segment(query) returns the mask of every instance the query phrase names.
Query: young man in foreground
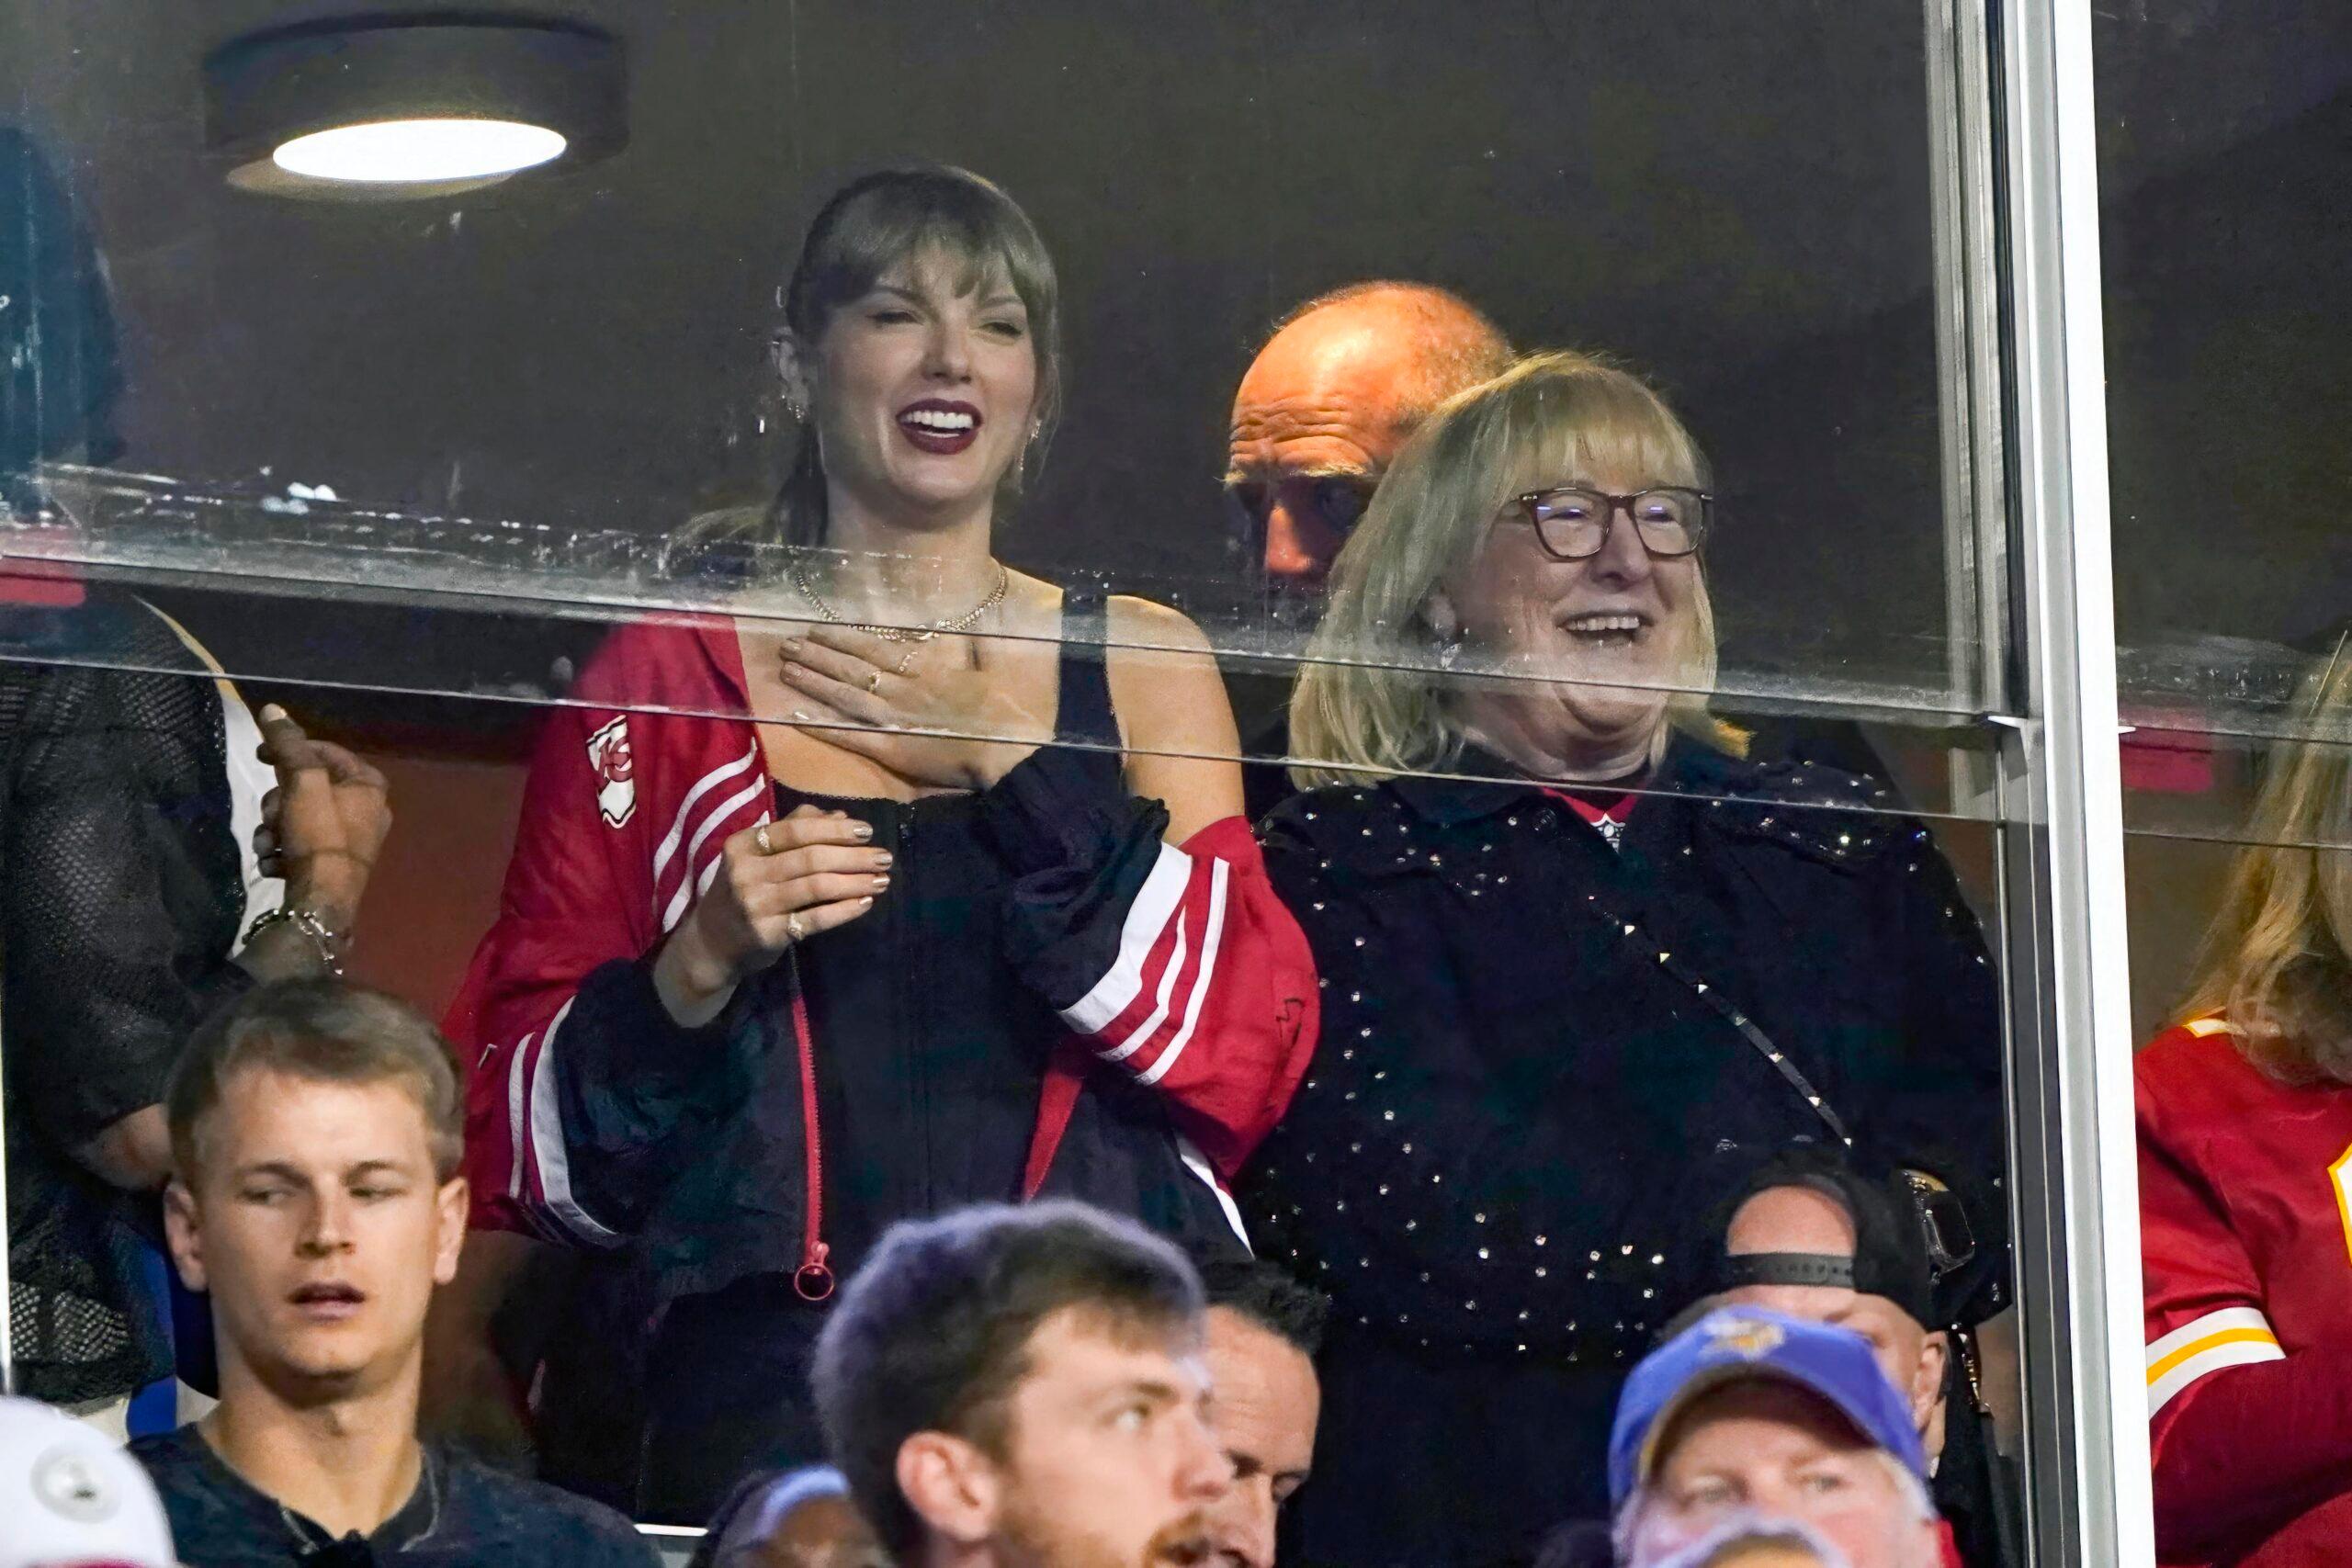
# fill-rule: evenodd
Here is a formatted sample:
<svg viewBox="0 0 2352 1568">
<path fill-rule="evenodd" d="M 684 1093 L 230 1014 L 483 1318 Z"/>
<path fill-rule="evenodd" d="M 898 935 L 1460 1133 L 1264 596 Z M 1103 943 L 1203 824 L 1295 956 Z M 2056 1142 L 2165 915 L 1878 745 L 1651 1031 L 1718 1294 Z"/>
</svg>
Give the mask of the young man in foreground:
<svg viewBox="0 0 2352 1568">
<path fill-rule="evenodd" d="M 133 1445 L 162 1495 L 187 1568 L 276 1568 L 331 1550 L 355 1562 L 398 1553 L 407 1568 L 492 1562 L 512 1568 L 651 1568 L 655 1556 L 625 1519 L 608 1510 L 420 1444 L 414 1433 L 425 1311 L 435 1286 L 453 1276 L 464 1232 L 467 1190 L 458 1177 L 461 1101 L 441 1038 L 418 1013 L 390 998 L 335 982 L 307 981 L 261 987 L 200 1028 L 175 1076 L 165 1102 L 175 1170 L 166 1199 L 167 1238 L 183 1281 L 212 1298 L 221 1401 L 200 1423 Z"/>
<path fill-rule="evenodd" d="M 833 1459 L 900 1568 L 1161 1568 L 1211 1561 L 1210 1509 L 1227 1495 L 1233 1471 L 1206 1418 L 1203 1288 L 1182 1255 L 1133 1223 L 1062 1201 L 1015 1208 L 988 1205 L 894 1227 L 845 1290 L 819 1342 L 812 1385 Z"/>
</svg>

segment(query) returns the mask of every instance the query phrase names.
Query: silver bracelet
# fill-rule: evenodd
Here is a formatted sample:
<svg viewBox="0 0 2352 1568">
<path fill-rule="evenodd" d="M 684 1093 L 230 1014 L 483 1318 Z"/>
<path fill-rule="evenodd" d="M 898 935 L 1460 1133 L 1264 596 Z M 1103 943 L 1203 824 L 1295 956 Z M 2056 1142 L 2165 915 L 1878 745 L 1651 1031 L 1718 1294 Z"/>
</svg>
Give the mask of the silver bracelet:
<svg viewBox="0 0 2352 1568">
<path fill-rule="evenodd" d="M 256 917 L 244 934 L 247 946 L 264 931 L 277 924 L 291 923 L 313 943 L 329 976 L 337 979 L 344 977 L 340 944 L 333 932 L 315 912 L 302 907 L 282 906 Z"/>
</svg>

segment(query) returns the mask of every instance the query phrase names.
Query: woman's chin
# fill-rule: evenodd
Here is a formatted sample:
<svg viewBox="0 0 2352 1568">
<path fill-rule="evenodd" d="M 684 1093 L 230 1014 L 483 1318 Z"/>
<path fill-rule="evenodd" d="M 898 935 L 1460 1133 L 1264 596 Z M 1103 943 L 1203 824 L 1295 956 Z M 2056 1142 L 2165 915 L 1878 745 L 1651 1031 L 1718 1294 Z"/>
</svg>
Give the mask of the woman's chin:
<svg viewBox="0 0 2352 1568">
<path fill-rule="evenodd" d="M 1667 719 L 1666 705 L 1652 694 L 1643 694 L 1644 700 L 1611 700 L 1599 696 L 1590 686 L 1562 693 L 1558 705 L 1558 730 L 1562 754 L 1629 760 L 1625 771 L 1642 765 Z"/>
</svg>

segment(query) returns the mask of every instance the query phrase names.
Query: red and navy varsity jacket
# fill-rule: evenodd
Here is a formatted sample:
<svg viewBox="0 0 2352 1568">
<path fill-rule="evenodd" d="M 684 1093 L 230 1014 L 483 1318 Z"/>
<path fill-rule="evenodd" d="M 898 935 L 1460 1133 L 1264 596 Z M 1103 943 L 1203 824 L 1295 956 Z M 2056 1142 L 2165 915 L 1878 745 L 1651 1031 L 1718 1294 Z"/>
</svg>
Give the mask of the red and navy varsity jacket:
<svg viewBox="0 0 2352 1568">
<path fill-rule="evenodd" d="M 716 1288 L 750 1271 L 824 1269 L 827 1176 L 865 1127 L 822 1128 L 830 1073 L 848 1057 L 871 1067 L 858 1032 L 875 1010 L 808 1009 L 786 964 L 747 984 L 722 1017 L 698 1031 L 676 1027 L 652 993 L 650 961 L 715 874 L 728 837 L 770 819 L 777 801 L 752 725 L 732 622 L 715 617 L 649 621 L 620 628 L 588 664 L 569 706 L 551 716 L 532 767 L 498 921 L 481 946 L 448 1024 L 471 1063 L 467 1152 L 478 1224 L 604 1248 L 648 1238 L 664 1298 Z M 1163 1168 L 1238 1225 L 1222 1185 L 1283 1112 L 1312 1054 L 1317 1021 L 1316 974 L 1303 934 L 1270 887 L 1255 840 L 1239 817 L 1217 822 L 1177 846 L 1160 840 L 1165 810 L 1113 784 L 1088 796 L 1069 784 L 1084 756 L 1046 747 L 989 792 L 978 807 L 1020 833 L 1002 955 L 1049 1038 L 1018 1042 L 1036 1081 L 1016 1132 L 1028 1155 L 1000 1196 L 1080 1195 L 1165 1221 L 1168 1202 L 1148 1189 Z M 821 1005 L 825 966 L 870 917 L 814 942 L 799 968 Z M 997 1115 L 972 1094 L 936 1114 Z M 848 1150 L 852 1164 L 888 1164 L 891 1148 Z"/>
</svg>

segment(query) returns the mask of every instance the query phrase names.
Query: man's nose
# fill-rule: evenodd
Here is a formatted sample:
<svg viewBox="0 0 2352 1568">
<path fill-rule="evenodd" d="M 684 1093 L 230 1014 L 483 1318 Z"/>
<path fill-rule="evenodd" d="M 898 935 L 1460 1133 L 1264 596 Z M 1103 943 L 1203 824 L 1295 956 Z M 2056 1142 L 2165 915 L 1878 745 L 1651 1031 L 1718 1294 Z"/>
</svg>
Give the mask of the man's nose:
<svg viewBox="0 0 2352 1568">
<path fill-rule="evenodd" d="M 349 1202 L 339 1194 L 330 1193 L 311 1204 L 300 1243 L 303 1250 L 311 1256 L 325 1256 L 343 1249 L 349 1246 L 350 1227 Z"/>
<path fill-rule="evenodd" d="M 1277 1507 L 1270 1474 L 1236 1482 L 1225 1501 L 1216 1511 L 1213 1531 L 1215 1551 L 1223 1568 L 1274 1568 Z"/>
<path fill-rule="evenodd" d="M 1267 515 L 1263 565 L 1268 578 L 1298 587 L 1317 587 L 1325 581 L 1340 542 L 1334 532 L 1319 521 L 1303 515 L 1285 501 L 1277 497 Z"/>
<path fill-rule="evenodd" d="M 1225 1497 L 1234 1482 L 1236 1472 L 1224 1448 L 1218 1444 L 1205 1421 L 1196 1416 L 1184 1424 L 1187 1429 L 1181 1439 L 1182 1450 L 1179 1456 L 1176 1479 L 1179 1495 L 1197 1504 L 1209 1502 Z"/>
</svg>

